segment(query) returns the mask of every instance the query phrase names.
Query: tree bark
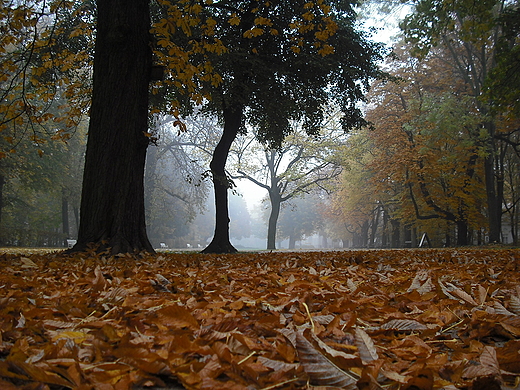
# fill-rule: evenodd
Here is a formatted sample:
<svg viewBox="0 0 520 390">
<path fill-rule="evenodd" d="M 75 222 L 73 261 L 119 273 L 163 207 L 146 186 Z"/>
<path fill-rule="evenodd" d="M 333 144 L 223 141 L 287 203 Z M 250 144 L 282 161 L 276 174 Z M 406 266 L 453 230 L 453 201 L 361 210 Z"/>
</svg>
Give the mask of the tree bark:
<svg viewBox="0 0 520 390">
<path fill-rule="evenodd" d="M 111 254 L 146 251 L 154 252 L 146 234 L 143 184 L 146 153 L 148 142 L 147 132 L 148 122 L 148 86 L 152 62 L 149 31 L 150 27 L 149 0 L 98 0 L 97 5 L 97 26 L 93 81 L 93 93 L 83 181 L 78 240 L 72 251 L 82 251 L 93 245 L 100 251 L 110 249 Z"/>
<path fill-rule="evenodd" d="M 493 123 L 487 123 L 486 127 L 488 131 L 490 140 L 488 154 L 484 161 L 484 167 L 485 181 L 487 200 L 487 207 L 489 231 L 489 243 L 497 243 L 501 241 L 501 227 L 502 205 L 502 198 L 499 194 L 500 190 L 499 185 L 501 184 L 496 177 L 498 173 L 495 166 L 496 150 L 494 142 L 494 136 L 495 132 Z"/>
<path fill-rule="evenodd" d="M 4 243 L 4 238 L 2 234 L 1 235 L 3 228 L 2 223 L 3 205 L 4 207 L 3 195 L 3 191 L 5 183 L 5 178 L 4 176 L 0 174 L 0 244 L 3 245 Z"/>
<path fill-rule="evenodd" d="M 279 193 L 276 185 L 270 189 L 269 194 L 271 206 L 271 212 L 269 218 L 268 224 L 267 243 L 267 250 L 276 250 L 276 240 L 277 222 L 279 217 L 281 205 L 281 197 Z"/>
<path fill-rule="evenodd" d="M 242 122 L 243 107 L 237 107 L 235 108 L 226 108 L 223 110 L 224 122 L 224 127 L 222 136 L 214 151 L 210 167 L 212 174 L 215 196 L 215 209 L 216 215 L 214 236 L 211 242 L 201 253 L 234 253 L 238 250 L 230 243 L 229 226 L 228 192 L 229 186 L 229 182 L 225 172 L 225 167 L 230 148 L 238 133 Z"/>
</svg>

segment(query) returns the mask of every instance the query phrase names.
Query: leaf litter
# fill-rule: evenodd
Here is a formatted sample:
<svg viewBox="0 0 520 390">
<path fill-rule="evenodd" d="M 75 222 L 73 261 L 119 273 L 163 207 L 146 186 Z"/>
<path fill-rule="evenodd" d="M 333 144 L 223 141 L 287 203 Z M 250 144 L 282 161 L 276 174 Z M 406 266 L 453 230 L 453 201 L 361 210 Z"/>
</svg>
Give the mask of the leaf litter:
<svg viewBox="0 0 520 390">
<path fill-rule="evenodd" d="M 310 252 L 246 253 L 230 255 L 172 254 L 108 257 L 86 254 L 68 257 L 60 253 L 0 254 L 0 389 L 78 389 L 82 390 L 169 389 L 356 389 L 451 390 L 520 389 L 520 251 L 511 249 L 423 249 Z"/>
</svg>

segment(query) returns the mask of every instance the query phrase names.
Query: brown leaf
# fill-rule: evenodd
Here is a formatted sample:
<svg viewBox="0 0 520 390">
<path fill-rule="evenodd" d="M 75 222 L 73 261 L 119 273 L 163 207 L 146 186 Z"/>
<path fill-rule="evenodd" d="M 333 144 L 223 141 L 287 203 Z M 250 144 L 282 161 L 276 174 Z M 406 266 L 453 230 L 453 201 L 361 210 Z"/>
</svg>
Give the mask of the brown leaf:
<svg viewBox="0 0 520 390">
<path fill-rule="evenodd" d="M 403 390 L 433 390 L 434 381 L 433 374 L 432 370 L 428 369 L 422 369 L 417 372 L 415 372 L 412 378 L 408 380 L 407 384 L 403 388 Z"/>
<path fill-rule="evenodd" d="M 20 260 L 22 263 L 21 267 L 24 268 L 39 268 L 37 264 L 35 263 L 30 259 L 25 257 L 21 257 Z"/>
<path fill-rule="evenodd" d="M 433 291 L 434 291 L 435 287 L 433 283 L 431 278 L 428 278 L 416 291 L 420 293 L 418 294 L 424 295 Z"/>
<path fill-rule="evenodd" d="M 381 329 L 388 330 L 406 331 L 410 331 L 425 330 L 429 328 L 415 320 L 403 319 L 393 319 L 386 323 L 381 326 Z"/>
<path fill-rule="evenodd" d="M 478 303 L 467 293 L 463 290 L 458 288 L 454 288 L 453 287 L 452 294 L 472 305 L 477 306 L 478 306 Z"/>
<path fill-rule="evenodd" d="M 369 335 L 362 329 L 356 326 L 355 331 L 355 343 L 358 348 L 359 353 L 360 357 L 364 364 L 365 364 L 378 359 L 378 354 L 373 341 Z"/>
<path fill-rule="evenodd" d="M 410 286 L 407 290 L 407 292 L 410 292 L 418 289 L 421 287 L 428 277 L 428 271 L 426 270 L 419 270 L 412 281 L 412 282 Z"/>
<path fill-rule="evenodd" d="M 500 324 L 506 331 L 510 333 L 516 337 L 520 337 L 520 327 L 515 326 L 510 324 L 505 321 L 501 321 Z"/>
<path fill-rule="evenodd" d="M 157 311 L 158 321 L 157 323 L 160 327 L 187 328 L 194 330 L 199 329 L 199 325 L 197 321 L 193 316 L 190 311 L 183 307 L 175 304 L 163 308 Z"/>
<path fill-rule="evenodd" d="M 495 348 L 494 348 L 490 346 L 486 346 L 483 351 L 480 357 L 480 363 L 485 366 L 492 368 L 498 374 L 500 370 Z"/>
<path fill-rule="evenodd" d="M 46 370 L 35 365 L 23 362 L 19 362 L 9 361 L 10 370 L 25 375 L 29 379 L 38 382 L 54 385 L 63 386 L 67 388 L 71 387 L 72 383 L 68 381 L 64 378 L 56 373 Z"/>
<path fill-rule="evenodd" d="M 480 360 L 480 365 L 473 365 L 464 370 L 463 376 L 470 379 L 473 378 L 500 374 L 500 370 L 495 348 L 488 346 L 484 347 L 484 348 L 479 360 Z"/>
<path fill-rule="evenodd" d="M 494 306 L 493 307 L 495 311 L 496 314 L 511 316 L 514 316 L 515 314 L 507 310 L 503 305 L 498 302 L 494 302 Z"/>
<path fill-rule="evenodd" d="M 94 273 L 95 277 L 93 281 L 92 280 L 93 289 L 95 292 L 99 291 L 104 290 L 108 283 L 103 275 L 103 273 L 99 265 L 94 269 Z"/>
<path fill-rule="evenodd" d="M 516 296 L 512 295 L 510 298 L 510 302 L 509 305 L 510 309 L 514 314 L 519 315 L 520 315 L 520 298 L 519 298 Z"/>
<path fill-rule="evenodd" d="M 261 356 L 256 360 L 264 366 L 269 368 L 275 371 L 289 371 L 294 369 L 295 371 L 299 366 L 300 368 L 300 364 L 296 363 L 288 363 L 277 360 L 270 359 L 262 356 Z"/>
<path fill-rule="evenodd" d="M 355 390 L 357 379 L 348 371 L 342 370 L 313 347 L 313 346 L 304 336 L 301 332 L 296 332 L 295 338 L 298 355 L 304 370 L 310 378 L 311 384 L 319 386 L 334 386 L 340 388 Z"/>
<path fill-rule="evenodd" d="M 381 368 L 380 371 L 385 377 L 396 382 L 402 383 L 404 384 L 408 382 L 412 377 L 408 375 L 402 375 L 394 371 L 389 369 Z"/>
<path fill-rule="evenodd" d="M 477 287 L 477 301 L 479 305 L 483 305 L 485 302 L 489 291 L 479 284 Z"/>
</svg>

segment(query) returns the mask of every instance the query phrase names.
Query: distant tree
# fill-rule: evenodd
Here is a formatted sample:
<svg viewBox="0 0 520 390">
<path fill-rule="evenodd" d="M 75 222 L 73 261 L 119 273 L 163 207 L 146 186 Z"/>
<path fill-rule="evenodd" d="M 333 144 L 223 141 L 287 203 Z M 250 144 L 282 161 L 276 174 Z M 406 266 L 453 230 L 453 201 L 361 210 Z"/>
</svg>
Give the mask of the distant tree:
<svg viewBox="0 0 520 390">
<path fill-rule="evenodd" d="M 230 223 L 230 237 L 240 240 L 240 239 L 247 238 L 251 235 L 251 217 L 244 197 L 238 194 L 232 194 L 229 199 L 229 209 L 231 222 Z"/>
<path fill-rule="evenodd" d="M 336 188 L 332 193 L 329 201 L 324 206 L 323 210 L 324 218 L 330 223 L 329 236 L 343 241 L 343 246 L 364 247 L 370 247 L 374 245 L 376 232 L 379 227 L 379 217 L 383 203 L 389 207 L 390 202 L 382 203 L 389 198 L 385 192 L 377 191 L 376 187 L 372 181 L 374 173 L 370 165 L 375 156 L 384 152 L 375 149 L 373 142 L 366 134 L 373 130 L 364 129 L 349 136 L 343 148 L 343 167 L 342 174 L 334 184 Z M 387 158 L 384 154 L 381 158 Z"/>
<path fill-rule="evenodd" d="M 246 179 L 267 191 L 271 208 L 268 224 L 267 241 L 267 249 L 275 249 L 277 225 L 282 203 L 300 195 L 307 193 L 320 186 L 326 186 L 328 182 L 341 173 L 341 167 L 338 155 L 345 136 L 338 122 L 341 116 L 338 112 L 329 117 L 320 134 L 308 136 L 304 129 L 295 124 L 296 131 L 286 138 L 285 142 L 278 149 L 271 148 L 256 141 L 254 135 L 242 140 L 242 146 L 237 146 L 231 155 L 236 159 L 237 175 L 231 175 L 237 179 Z"/>
<path fill-rule="evenodd" d="M 279 227 L 277 231 L 277 236 L 278 240 L 289 239 L 288 249 L 295 249 L 296 242 L 303 240 L 306 236 L 310 236 L 323 226 L 320 211 L 320 199 L 314 196 L 308 194 L 297 197 L 291 199 L 286 206 L 282 208 L 279 221 Z"/>
<path fill-rule="evenodd" d="M 211 155 L 209 151 L 215 143 L 215 122 L 203 116 L 196 118 L 190 117 L 185 120 L 187 130 L 180 132 L 173 125 L 177 119 L 169 115 L 157 115 L 154 125 L 155 144 L 150 146 L 147 155 L 145 178 L 145 206 L 148 232 L 151 240 L 156 248 L 162 242 L 166 242 L 170 239 L 182 237 L 188 234 L 189 228 L 188 224 L 200 213 L 204 211 L 209 189 L 206 177 L 206 167 Z"/>
<path fill-rule="evenodd" d="M 2 200 L 0 234 L 0 239 L 4 244 L 13 245 L 21 244 L 34 246 L 41 245 L 63 246 L 70 229 L 65 230 L 69 223 L 68 200 L 73 205 L 79 201 L 79 191 L 81 183 L 82 153 L 80 132 L 81 126 L 78 130 L 78 136 L 71 139 L 66 143 L 60 142 L 44 142 L 36 151 L 34 143 L 27 140 L 22 140 L 18 143 L 16 153 L 10 153 L 0 160 L 0 176 L 3 182 L 0 195 Z"/>
</svg>

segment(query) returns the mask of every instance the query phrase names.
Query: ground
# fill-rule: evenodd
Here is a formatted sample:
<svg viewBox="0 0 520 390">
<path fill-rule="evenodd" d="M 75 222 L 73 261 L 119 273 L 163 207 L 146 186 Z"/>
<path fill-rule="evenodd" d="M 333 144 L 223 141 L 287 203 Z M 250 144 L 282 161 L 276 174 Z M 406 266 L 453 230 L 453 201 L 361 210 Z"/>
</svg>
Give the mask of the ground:
<svg viewBox="0 0 520 390">
<path fill-rule="evenodd" d="M 0 389 L 102 389 L 286 389 L 319 388 L 428 390 L 433 389 L 520 389 L 520 251 L 515 249 L 418 249 L 312 252 L 241 253 L 230 255 L 209 255 L 186 253 L 112 257 L 95 254 L 66 256 L 61 252 L 5 252 L 0 255 Z"/>
</svg>

